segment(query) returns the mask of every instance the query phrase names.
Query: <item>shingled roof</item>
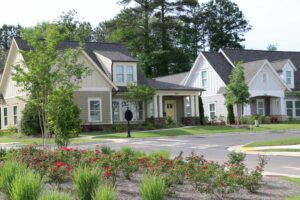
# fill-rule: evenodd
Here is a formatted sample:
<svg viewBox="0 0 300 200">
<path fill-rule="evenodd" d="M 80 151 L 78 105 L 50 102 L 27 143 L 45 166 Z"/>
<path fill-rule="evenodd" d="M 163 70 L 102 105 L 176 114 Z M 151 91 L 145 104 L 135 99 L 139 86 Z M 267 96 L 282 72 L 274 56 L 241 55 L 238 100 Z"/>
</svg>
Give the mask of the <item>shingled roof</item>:
<svg viewBox="0 0 300 200">
<path fill-rule="evenodd" d="M 290 59 L 291 61 L 297 69 L 294 74 L 295 76 L 295 90 L 299 90 L 300 88 L 300 52 L 286 51 L 274 51 L 254 50 L 234 49 L 223 49 L 223 51 L 226 55 L 231 61 L 233 63 L 238 61 L 247 62 L 266 59 L 271 62 L 277 61 L 280 60 Z"/>
<path fill-rule="evenodd" d="M 158 77 L 154 78 L 154 79 L 158 81 L 170 83 L 175 84 L 179 84 L 183 82 L 189 73 L 189 70 L 188 72 L 184 72 L 170 75 Z"/>
<path fill-rule="evenodd" d="M 84 50 L 88 55 L 105 74 L 109 77 L 110 76 L 103 67 L 99 61 L 95 53 L 98 53 L 110 59 L 115 62 L 119 61 L 120 62 L 137 62 L 137 60 L 131 57 L 127 48 L 121 44 L 115 43 L 109 43 L 89 42 L 85 42 L 84 45 Z M 145 76 L 138 66 L 137 73 L 137 81 L 139 85 L 147 85 L 154 88 L 158 90 L 195 90 L 200 91 L 204 89 L 177 85 L 179 84 L 174 84 L 166 83 L 147 78 Z M 57 49 L 61 50 L 69 48 L 75 48 L 79 46 L 79 41 L 63 41 L 58 45 Z M 15 40 L 18 46 L 21 50 L 28 51 L 31 49 L 26 42 L 19 37 L 16 37 Z M 118 87 L 120 92 L 128 91 L 126 87 L 121 86 Z"/>
</svg>

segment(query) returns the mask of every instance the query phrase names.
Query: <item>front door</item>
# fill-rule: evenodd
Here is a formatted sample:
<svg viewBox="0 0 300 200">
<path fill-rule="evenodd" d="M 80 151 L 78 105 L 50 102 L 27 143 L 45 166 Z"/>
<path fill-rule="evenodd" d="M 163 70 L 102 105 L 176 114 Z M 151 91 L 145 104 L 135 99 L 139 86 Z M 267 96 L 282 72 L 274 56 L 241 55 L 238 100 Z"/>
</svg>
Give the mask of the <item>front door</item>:
<svg viewBox="0 0 300 200">
<path fill-rule="evenodd" d="M 172 120 L 176 122 L 177 121 L 176 118 L 176 100 L 166 100 L 164 106 L 165 104 L 165 108 L 166 116 L 172 117 L 170 118 L 174 119 Z"/>
</svg>

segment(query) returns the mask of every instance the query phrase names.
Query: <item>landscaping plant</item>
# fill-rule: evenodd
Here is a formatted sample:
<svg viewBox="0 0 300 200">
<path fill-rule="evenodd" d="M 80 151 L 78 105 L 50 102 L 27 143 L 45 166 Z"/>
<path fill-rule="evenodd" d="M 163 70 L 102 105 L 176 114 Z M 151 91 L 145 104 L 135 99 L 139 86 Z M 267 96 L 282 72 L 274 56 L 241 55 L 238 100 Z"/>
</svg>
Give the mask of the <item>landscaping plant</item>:
<svg viewBox="0 0 300 200">
<path fill-rule="evenodd" d="M 101 175 L 99 171 L 99 169 L 95 168 L 83 167 L 79 167 L 73 174 L 73 180 L 76 193 L 79 200 L 92 200 L 92 198 L 97 188 L 98 187 L 99 187 Z"/>
<path fill-rule="evenodd" d="M 114 187 L 110 185 L 104 184 L 105 185 L 101 185 L 96 191 L 93 197 L 93 200 L 116 200 L 118 199 L 118 195 L 116 190 L 115 187 Z"/>
<path fill-rule="evenodd" d="M 10 196 L 9 194 L 11 200 L 38 200 L 42 189 L 42 180 L 40 175 L 33 172 L 29 170 L 25 170 L 24 172 L 20 173 L 17 174 L 12 184 L 10 192 Z"/>
<path fill-rule="evenodd" d="M 143 200 L 163 200 L 165 199 L 166 191 L 166 186 L 165 181 L 163 176 L 153 176 L 145 175 L 143 178 L 142 184 L 140 185 L 139 190 L 141 194 Z"/>
<path fill-rule="evenodd" d="M 71 195 L 70 193 L 62 192 L 61 192 L 57 190 L 53 190 L 51 191 L 47 191 L 42 195 L 41 196 L 39 200 L 71 200 Z"/>
</svg>

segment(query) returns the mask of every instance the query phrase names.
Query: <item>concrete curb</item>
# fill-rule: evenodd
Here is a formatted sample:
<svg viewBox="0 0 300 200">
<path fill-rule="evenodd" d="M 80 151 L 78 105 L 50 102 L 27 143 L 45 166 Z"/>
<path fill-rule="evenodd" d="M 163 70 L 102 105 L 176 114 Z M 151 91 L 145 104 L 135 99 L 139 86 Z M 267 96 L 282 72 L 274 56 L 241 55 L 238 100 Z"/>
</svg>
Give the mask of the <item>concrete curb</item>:
<svg viewBox="0 0 300 200">
<path fill-rule="evenodd" d="M 256 149 L 254 148 L 256 147 L 243 147 L 248 144 L 243 144 L 245 145 L 239 145 L 230 147 L 226 150 L 236 152 L 240 152 L 252 155 L 261 155 L 278 156 L 285 156 L 296 157 L 300 157 L 300 152 L 266 152 L 260 151 Z"/>
</svg>

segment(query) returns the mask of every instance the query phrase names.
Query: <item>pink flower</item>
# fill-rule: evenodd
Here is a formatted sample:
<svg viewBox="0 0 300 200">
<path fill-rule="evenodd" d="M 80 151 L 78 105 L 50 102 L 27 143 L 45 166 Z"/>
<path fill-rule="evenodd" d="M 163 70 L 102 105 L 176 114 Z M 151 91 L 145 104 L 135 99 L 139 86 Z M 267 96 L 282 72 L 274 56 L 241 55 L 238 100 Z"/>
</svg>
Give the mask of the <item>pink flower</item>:
<svg viewBox="0 0 300 200">
<path fill-rule="evenodd" d="M 108 171 L 106 171 L 105 174 L 106 177 L 110 177 L 111 175 L 112 174 Z"/>
</svg>

